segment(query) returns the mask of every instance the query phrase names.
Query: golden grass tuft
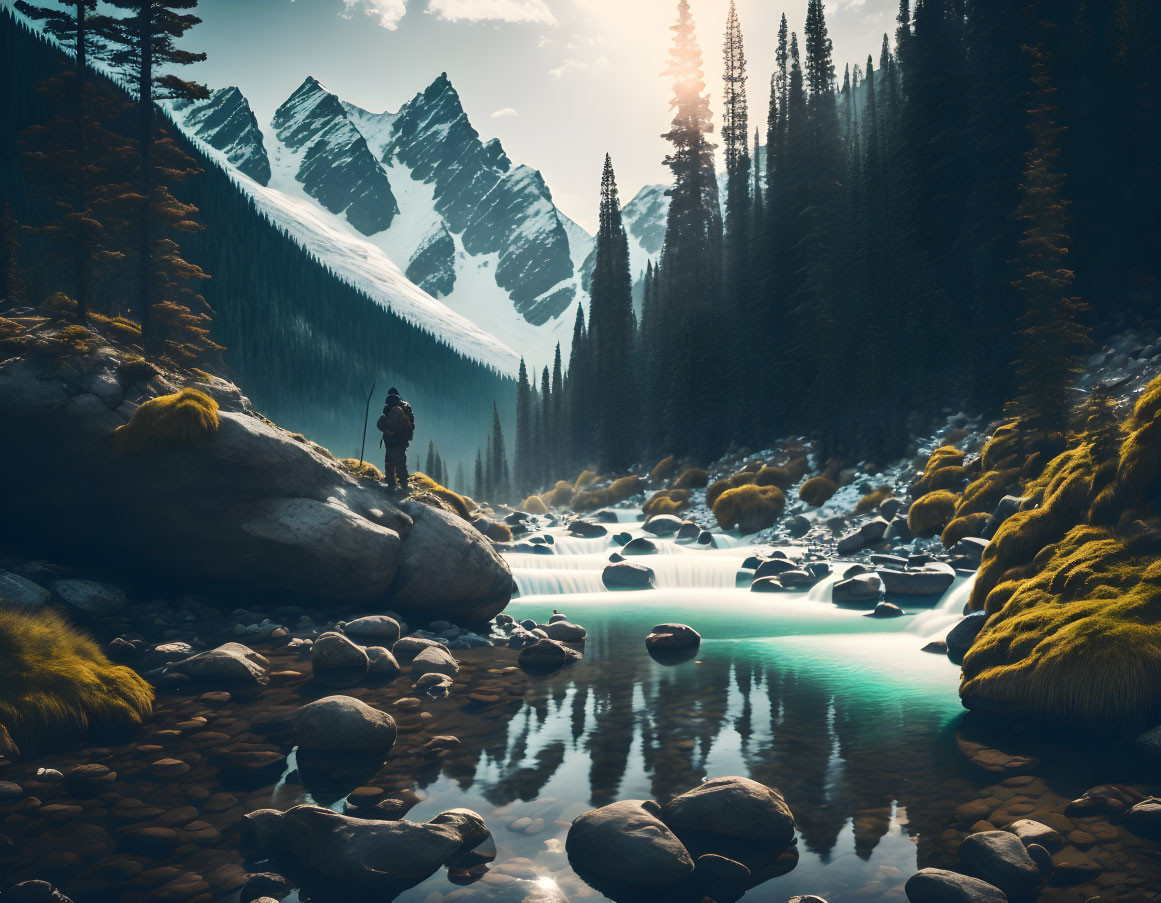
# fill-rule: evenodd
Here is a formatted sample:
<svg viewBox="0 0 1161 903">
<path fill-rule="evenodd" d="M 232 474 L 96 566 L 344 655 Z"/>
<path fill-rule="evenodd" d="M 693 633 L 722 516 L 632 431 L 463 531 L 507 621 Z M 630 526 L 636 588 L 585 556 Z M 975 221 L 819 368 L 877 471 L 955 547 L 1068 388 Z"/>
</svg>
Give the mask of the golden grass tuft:
<svg viewBox="0 0 1161 903">
<path fill-rule="evenodd" d="M 913 536 L 925 538 L 940 534 L 954 517 L 956 496 L 948 490 L 940 490 L 926 494 L 913 502 L 908 513 L 908 526 Z"/>
<path fill-rule="evenodd" d="M 885 501 L 894 495 L 891 486 L 883 485 L 872 491 L 863 495 L 856 504 L 855 508 L 855 512 L 861 514 L 869 513 L 879 507 Z"/>
<path fill-rule="evenodd" d="M 808 467 L 808 463 L 806 457 L 797 457 L 792 459 L 785 465 L 765 465 L 753 471 L 753 483 L 762 486 L 774 485 L 786 491 L 806 474 Z"/>
<path fill-rule="evenodd" d="M 785 494 L 779 487 L 747 484 L 724 490 L 713 505 L 713 513 L 720 526 L 727 530 L 736 527 L 744 534 L 754 533 L 772 526 L 785 508 Z"/>
<path fill-rule="evenodd" d="M 377 482 L 381 482 L 384 478 L 383 473 L 374 465 L 368 462 L 364 461 L 360 464 L 359 459 L 349 458 L 339 460 L 340 465 L 348 472 L 357 477 Z"/>
<path fill-rule="evenodd" d="M 1088 729 L 1139 729 L 1161 721 L 1161 568 L 1154 536 L 1137 543 L 1116 534 L 1111 528 L 1074 525 L 1047 554 L 1040 572 L 1026 579 L 1008 581 L 995 587 L 992 594 L 1004 597 L 964 659 L 961 695 L 969 706 L 1017 712 Z"/>
<path fill-rule="evenodd" d="M 219 423 L 217 402 L 204 393 L 192 388 L 185 388 L 177 393 L 154 398 L 138 407 L 129 422 L 117 428 L 113 434 L 114 447 L 123 454 L 138 454 L 167 445 L 190 445 L 207 440 L 216 433 Z"/>
<path fill-rule="evenodd" d="M 673 488 L 680 489 L 684 489 L 705 488 L 708 484 L 708 475 L 705 469 L 699 468 L 689 468 L 682 473 L 673 483 Z"/>
<path fill-rule="evenodd" d="M 547 505 L 551 508 L 564 508 L 570 504 L 575 494 L 574 490 L 571 484 L 566 481 L 559 481 L 550 492 L 542 496 Z"/>
<path fill-rule="evenodd" d="M 965 488 L 957 505 L 956 512 L 957 517 L 980 513 L 991 513 L 1008 492 L 1009 487 L 1015 485 L 1018 479 L 1018 470 L 1013 469 L 1002 471 L 988 471 L 983 473 Z"/>
<path fill-rule="evenodd" d="M 65 327 L 56 335 L 56 345 L 59 353 L 85 355 L 92 353 L 98 345 L 98 338 L 91 330 L 84 326 L 74 324 Z"/>
<path fill-rule="evenodd" d="M 676 459 L 674 455 L 669 455 L 657 463 L 650 472 L 649 477 L 652 481 L 661 481 L 670 479 L 675 474 L 677 465 Z"/>
<path fill-rule="evenodd" d="M 838 483 L 828 477 L 819 475 L 809 479 L 800 487 L 798 495 L 801 500 L 814 507 L 819 507 L 829 500 L 839 489 Z"/>
<path fill-rule="evenodd" d="M 574 490 L 579 491 L 591 485 L 597 481 L 598 475 L 595 471 L 589 470 L 584 470 L 578 476 L 573 486 Z"/>
<path fill-rule="evenodd" d="M 410 475 L 408 482 L 410 488 L 418 494 L 427 493 L 439 499 L 448 505 L 457 515 L 466 520 L 471 520 L 471 511 L 465 499 L 457 493 L 443 486 L 422 472 L 417 472 Z"/>
<path fill-rule="evenodd" d="M 658 491 L 646 501 L 642 508 L 643 513 L 646 518 L 660 514 L 676 514 L 688 507 L 691 501 L 691 492 L 687 489 L 670 489 Z"/>
<path fill-rule="evenodd" d="M 68 314 L 75 314 L 77 307 L 77 301 L 63 292 L 57 292 L 47 298 L 41 306 L 51 311 Z"/>
<path fill-rule="evenodd" d="M 575 512 L 588 512 L 614 504 L 612 497 L 607 489 L 597 489 L 577 492 L 572 499 L 571 506 Z"/>
<path fill-rule="evenodd" d="M 981 450 L 981 461 L 984 471 L 994 471 L 1011 469 L 1020 466 L 1019 456 L 1020 442 L 1018 425 L 1014 422 L 1009 422 L 997 428 Z"/>
<path fill-rule="evenodd" d="M 0 723 L 4 724 L 25 752 L 80 737 L 90 729 L 106 728 L 121 729 L 137 726 L 152 712 L 153 691 L 147 682 L 128 667 L 112 664 L 93 641 L 52 611 L 22 612 L 0 609 Z"/>
<path fill-rule="evenodd" d="M 632 475 L 616 479 L 608 488 L 608 494 L 614 503 L 619 503 L 645 490 L 645 482 L 640 476 Z"/>
<path fill-rule="evenodd" d="M 944 529 L 941 536 L 941 541 L 945 549 L 950 549 L 963 538 L 971 536 L 979 536 L 981 531 L 991 517 L 986 513 L 975 513 L 955 517 Z"/>
<path fill-rule="evenodd" d="M 141 329 L 139 324 L 122 316 L 111 317 L 96 313 L 89 313 L 89 321 L 115 340 L 131 344 L 141 344 Z"/>
<path fill-rule="evenodd" d="M 503 522 L 485 518 L 479 518 L 472 524 L 489 539 L 495 542 L 507 543 L 513 541 L 513 535 L 509 526 Z"/>
<path fill-rule="evenodd" d="M 527 497 L 523 502 L 520 509 L 529 514 L 536 515 L 547 515 L 549 510 L 544 500 L 538 495 L 533 494 Z"/>
</svg>

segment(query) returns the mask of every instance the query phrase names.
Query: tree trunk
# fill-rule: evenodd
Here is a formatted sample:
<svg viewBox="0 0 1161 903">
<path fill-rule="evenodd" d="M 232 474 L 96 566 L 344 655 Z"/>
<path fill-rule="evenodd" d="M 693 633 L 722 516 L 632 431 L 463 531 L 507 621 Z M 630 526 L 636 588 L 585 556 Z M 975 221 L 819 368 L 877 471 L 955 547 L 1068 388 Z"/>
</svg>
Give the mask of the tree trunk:
<svg viewBox="0 0 1161 903">
<path fill-rule="evenodd" d="M 153 300 L 152 198 L 153 190 L 152 155 L 152 126 L 153 112 L 152 89 L 152 28 L 150 3 L 142 3 L 139 15 L 140 41 L 139 104 L 139 143 L 142 204 L 139 220 L 139 315 L 143 346 L 147 352 L 155 344 L 150 317 Z"/>
</svg>

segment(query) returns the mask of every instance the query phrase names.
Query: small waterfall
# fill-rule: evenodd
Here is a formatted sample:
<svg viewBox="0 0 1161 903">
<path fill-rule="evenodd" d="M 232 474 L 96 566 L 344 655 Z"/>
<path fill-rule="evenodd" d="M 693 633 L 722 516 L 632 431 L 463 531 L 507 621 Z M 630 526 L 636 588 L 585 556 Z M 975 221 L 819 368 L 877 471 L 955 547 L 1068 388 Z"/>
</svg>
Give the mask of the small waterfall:
<svg viewBox="0 0 1161 903">
<path fill-rule="evenodd" d="M 513 568 L 512 573 L 521 597 L 545 595 L 560 595 L 604 592 L 601 572 L 570 569 L 529 569 Z"/>
<path fill-rule="evenodd" d="M 821 602 L 831 602 L 831 588 L 843 579 L 841 573 L 833 573 L 811 587 L 806 597 L 808 601 Z"/>
<path fill-rule="evenodd" d="M 941 640 L 950 628 L 962 618 L 964 606 L 970 598 L 976 578 L 974 573 L 949 590 L 937 606 L 916 616 L 907 627 L 908 632 L 919 634 L 929 640 Z"/>
<path fill-rule="evenodd" d="M 736 585 L 736 575 L 743 561 L 735 557 L 705 556 L 695 552 L 687 555 L 666 555 L 650 556 L 634 562 L 653 568 L 657 586 L 661 588 L 691 589 L 695 588 L 734 589 Z"/>
</svg>

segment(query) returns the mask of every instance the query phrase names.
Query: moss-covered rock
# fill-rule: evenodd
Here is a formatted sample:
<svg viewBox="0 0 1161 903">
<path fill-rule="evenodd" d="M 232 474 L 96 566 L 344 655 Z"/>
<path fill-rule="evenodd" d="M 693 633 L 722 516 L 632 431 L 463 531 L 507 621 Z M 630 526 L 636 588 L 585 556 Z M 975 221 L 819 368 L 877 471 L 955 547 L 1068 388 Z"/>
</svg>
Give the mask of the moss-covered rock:
<svg viewBox="0 0 1161 903">
<path fill-rule="evenodd" d="M 153 693 L 148 683 L 129 668 L 111 663 L 94 642 L 51 610 L 28 612 L 0 609 L 0 719 L 25 753 L 55 743 L 78 738 L 91 729 L 123 729 L 135 727 L 152 712 Z"/>
<path fill-rule="evenodd" d="M 548 514 L 548 507 L 543 499 L 538 495 L 533 494 L 527 497 L 521 505 L 521 510 L 529 514 L 538 515 L 544 515 Z"/>
<path fill-rule="evenodd" d="M 908 514 L 908 527 L 913 536 L 925 538 L 940 534 L 953 518 L 956 504 L 956 497 L 953 492 L 946 490 L 939 490 L 924 495 L 911 504 Z"/>
<path fill-rule="evenodd" d="M 785 494 L 779 487 L 747 484 L 725 490 L 716 500 L 713 506 L 713 513 L 720 526 L 727 530 L 737 527 L 743 534 L 754 533 L 772 526 L 783 512 L 785 505 Z"/>
<path fill-rule="evenodd" d="M 543 496 L 545 503 L 551 508 L 563 508 L 568 506 L 571 502 L 575 493 L 572 485 L 566 481 L 558 481 L 555 485 L 553 489 Z"/>
<path fill-rule="evenodd" d="M 799 498 L 807 504 L 816 507 L 823 505 L 837 492 L 839 487 L 838 483 L 828 477 L 819 475 L 805 481 L 799 490 Z"/>
<path fill-rule="evenodd" d="M 988 522 L 990 515 L 983 513 L 976 513 L 956 517 L 942 530 L 941 539 L 944 548 L 950 549 L 963 538 L 971 536 L 979 536 L 984 526 Z"/>
<path fill-rule="evenodd" d="M 883 485 L 863 495 L 856 504 L 855 508 L 855 512 L 859 514 L 869 513 L 877 508 L 887 499 L 893 496 L 893 489 L 889 486 Z"/>
<path fill-rule="evenodd" d="M 410 475 L 408 482 L 411 490 L 419 495 L 422 502 L 422 494 L 428 494 L 437 498 L 444 503 L 459 516 L 468 521 L 472 521 L 472 513 L 465 499 L 457 493 L 440 484 L 421 471 Z"/>
<path fill-rule="evenodd" d="M 677 465 L 676 459 L 674 455 L 669 455 L 657 463 L 652 469 L 649 474 L 650 480 L 656 482 L 670 479 L 675 474 Z"/>
<path fill-rule="evenodd" d="M 125 454 L 139 454 L 164 445 L 191 445 L 205 440 L 215 434 L 219 425 L 219 403 L 201 391 L 187 387 L 176 393 L 151 399 L 137 408 L 129 422 L 113 431 L 113 442 L 117 450 Z"/>
<path fill-rule="evenodd" d="M 383 473 L 374 465 L 366 461 L 361 462 L 357 459 L 353 458 L 340 459 L 340 463 L 349 474 L 375 482 L 381 482 L 384 478 Z"/>
<path fill-rule="evenodd" d="M 589 470 L 584 470 L 577 477 L 573 485 L 574 491 L 579 491 L 594 484 L 598 480 L 599 476 L 595 471 Z"/>
<path fill-rule="evenodd" d="M 645 490 L 644 480 L 638 475 L 630 475 L 615 480 L 608 486 L 608 494 L 613 503 L 619 503 Z"/>
<path fill-rule="evenodd" d="M 687 508 L 691 502 L 691 492 L 687 489 L 671 489 L 657 491 L 644 504 L 642 510 L 646 518 L 661 514 L 674 514 Z"/>
<path fill-rule="evenodd" d="M 709 482 L 706 470 L 699 468 L 688 468 L 673 482 L 673 488 L 682 489 L 686 489 L 705 488 Z"/>
</svg>

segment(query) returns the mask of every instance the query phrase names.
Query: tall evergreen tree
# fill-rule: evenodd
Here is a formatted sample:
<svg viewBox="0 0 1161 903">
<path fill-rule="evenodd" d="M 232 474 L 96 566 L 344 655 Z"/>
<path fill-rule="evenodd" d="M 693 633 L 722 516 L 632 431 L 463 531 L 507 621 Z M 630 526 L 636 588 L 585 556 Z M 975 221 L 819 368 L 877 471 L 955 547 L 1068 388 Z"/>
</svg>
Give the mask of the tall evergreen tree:
<svg viewBox="0 0 1161 903">
<path fill-rule="evenodd" d="M 476 499 L 483 501 L 487 496 L 487 481 L 483 453 L 481 449 L 477 448 L 474 471 L 474 492 Z"/>
<path fill-rule="evenodd" d="M 587 463 L 591 452 L 594 414 L 590 393 L 592 365 L 583 305 L 578 305 L 572 338 L 568 376 L 566 387 L 567 401 L 569 446 L 566 450 L 564 467 L 571 467 Z"/>
<path fill-rule="evenodd" d="M 26 301 L 26 286 L 24 276 L 22 245 L 20 233 L 21 227 L 13 214 L 11 204 L 6 198 L 0 210 L 0 304 L 7 308 L 18 306 Z"/>
<path fill-rule="evenodd" d="M 515 471 L 515 489 L 518 494 L 526 494 L 534 481 L 531 473 L 532 463 L 534 459 L 534 416 L 531 391 L 525 360 L 521 358 L 518 372 L 516 402 Z"/>
<path fill-rule="evenodd" d="M 494 400 L 493 405 L 493 421 L 490 446 L 492 483 L 490 490 L 490 500 L 495 501 L 509 500 L 511 488 L 509 467 L 502 425 L 497 405 Z"/>
</svg>

